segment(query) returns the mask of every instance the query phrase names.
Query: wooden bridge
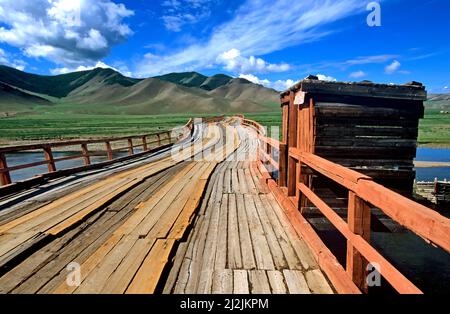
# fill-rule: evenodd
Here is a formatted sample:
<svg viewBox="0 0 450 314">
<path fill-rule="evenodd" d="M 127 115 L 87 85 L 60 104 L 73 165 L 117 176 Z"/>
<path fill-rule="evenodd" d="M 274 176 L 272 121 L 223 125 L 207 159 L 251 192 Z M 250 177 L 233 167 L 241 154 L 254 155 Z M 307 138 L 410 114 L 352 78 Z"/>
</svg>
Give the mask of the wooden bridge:
<svg viewBox="0 0 450 314">
<path fill-rule="evenodd" d="M 241 116 L 191 120 L 175 133 L 151 134 L 130 138 L 40 144 L 0 149 L 0 170 L 3 186 L 0 191 L 0 293 L 233 293 L 240 294 L 293 293 L 365 293 L 369 291 L 366 279 L 370 262 L 391 287 L 400 293 L 422 293 L 419 289 L 370 244 L 371 211 L 376 208 L 432 245 L 450 252 L 450 220 L 377 183 L 370 177 L 318 156 L 304 147 L 311 147 L 312 143 L 289 140 L 302 134 L 297 124 L 304 108 L 294 105 L 295 92 L 291 91 L 289 107 L 285 110 L 282 141 L 267 137 L 265 128 Z M 318 209 L 347 241 L 347 255 L 345 263 L 341 264 L 303 214 L 307 207 Z M 348 213 L 343 219 L 315 189 L 312 180 L 320 175 L 347 191 Z M 77 168 L 59 170 L 58 165 L 64 158 L 53 158 L 52 149 L 81 146 L 81 153 L 69 157 L 81 159 L 85 164 Z M 8 153 L 43 150 L 46 160 L 25 165 L 8 166 Z M 11 174 L 21 168 L 48 165 L 48 172 L 21 182 L 13 182 Z M 92 164 L 91 156 L 105 155 L 106 160 Z M 128 156 L 115 156 L 114 151 L 127 151 Z M 125 146 L 114 147 L 114 142 L 126 142 Z"/>
</svg>

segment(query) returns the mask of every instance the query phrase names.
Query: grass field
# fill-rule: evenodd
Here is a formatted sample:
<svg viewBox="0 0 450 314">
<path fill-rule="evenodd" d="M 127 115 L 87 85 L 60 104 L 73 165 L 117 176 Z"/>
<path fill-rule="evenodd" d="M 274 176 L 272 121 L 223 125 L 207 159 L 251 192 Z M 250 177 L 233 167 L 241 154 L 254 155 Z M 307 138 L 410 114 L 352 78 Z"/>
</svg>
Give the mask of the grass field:
<svg viewBox="0 0 450 314">
<path fill-rule="evenodd" d="M 144 116 L 104 115 L 71 115 L 56 113 L 48 113 L 36 115 L 22 115 L 6 118 L 0 118 L 0 144 L 6 144 L 21 141 L 31 141 L 65 139 L 92 138 L 109 136 L 130 135 L 135 135 L 154 132 L 163 129 L 169 129 L 176 126 L 184 125 L 191 116 L 186 114 L 172 115 Z M 438 109 L 431 109 L 426 112 L 425 119 L 421 120 L 420 128 L 419 143 L 426 146 L 443 147 L 450 147 L 450 115 L 440 114 Z M 281 126 L 281 111 L 265 113 L 245 114 L 247 118 L 257 121 L 269 129 L 273 126 Z"/>
</svg>

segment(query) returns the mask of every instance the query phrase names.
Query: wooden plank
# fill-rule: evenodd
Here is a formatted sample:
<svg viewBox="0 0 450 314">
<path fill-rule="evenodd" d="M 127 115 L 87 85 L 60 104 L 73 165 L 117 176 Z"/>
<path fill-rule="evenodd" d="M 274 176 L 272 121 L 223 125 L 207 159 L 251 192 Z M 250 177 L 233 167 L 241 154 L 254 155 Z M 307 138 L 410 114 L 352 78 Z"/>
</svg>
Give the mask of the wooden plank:
<svg viewBox="0 0 450 314">
<path fill-rule="evenodd" d="M 306 273 L 306 278 L 309 289 L 315 294 L 333 294 L 333 291 L 321 271 L 316 269 L 317 270 L 311 270 L 307 272 Z"/>
<path fill-rule="evenodd" d="M 349 191 L 348 212 L 348 216 L 347 221 L 350 231 L 361 236 L 368 242 L 370 242 L 371 222 L 371 208 L 353 192 Z M 367 283 L 367 268 L 368 262 L 352 245 L 351 241 L 347 241 L 347 271 L 355 284 L 363 291 L 367 292 L 368 288 Z"/>
<path fill-rule="evenodd" d="M 290 294 L 311 294 L 310 290 L 304 276 L 301 271 L 289 270 L 283 270 L 283 272 L 288 289 Z"/>
<path fill-rule="evenodd" d="M 211 209 L 211 218 L 206 237 L 205 245 L 202 263 L 202 267 L 199 278 L 198 290 L 197 292 L 201 294 L 210 293 L 212 286 L 212 274 L 215 267 L 214 264 L 217 245 L 218 234 L 221 205 L 220 203 L 214 203 Z"/>
<path fill-rule="evenodd" d="M 168 259 L 176 240 L 168 239 L 158 239 L 145 259 L 126 291 L 126 294 L 153 294 L 160 280 L 161 275 L 168 262 Z"/>
<path fill-rule="evenodd" d="M 281 208 L 277 203 L 272 194 L 268 194 L 267 197 L 269 201 L 268 203 L 272 206 L 274 212 L 277 216 L 281 224 L 285 228 L 286 234 L 291 244 L 303 267 L 303 269 L 318 268 L 318 265 L 316 261 L 313 257 L 310 249 L 300 237 L 294 229 L 291 222 Z"/>
<path fill-rule="evenodd" d="M 267 273 L 272 292 L 274 294 L 287 294 L 287 290 L 283 274 L 281 271 L 267 271 Z"/>
<path fill-rule="evenodd" d="M 220 212 L 219 225 L 217 239 L 217 246 L 214 265 L 214 270 L 222 270 L 226 268 L 227 260 L 227 240 L 228 218 L 228 194 L 223 194 Z"/>
<path fill-rule="evenodd" d="M 265 270 L 251 270 L 247 272 L 249 273 L 249 279 L 251 286 L 251 293 L 254 294 L 270 294 L 271 292 L 269 281 Z"/>
<path fill-rule="evenodd" d="M 228 239 L 228 269 L 241 269 L 243 264 L 242 261 L 241 250 L 239 231 L 238 215 L 237 211 L 236 194 L 229 194 L 228 216 L 228 229 L 227 233 Z"/>
<path fill-rule="evenodd" d="M 83 282 L 87 277 L 95 268 L 101 261 L 115 246 L 121 240 L 122 236 L 113 235 L 110 239 L 103 244 L 95 253 L 88 258 L 88 260 L 81 265 L 82 272 L 81 273 L 81 282 Z M 64 282 L 53 292 L 56 294 L 66 294 L 73 293 L 78 287 L 72 286 L 68 286 L 66 282 Z"/>
<path fill-rule="evenodd" d="M 95 270 L 90 273 L 84 280 L 80 286 L 73 293 L 80 294 L 96 294 L 100 293 L 105 285 L 108 284 L 108 280 L 111 275 L 117 268 L 123 259 L 129 254 L 131 249 L 138 240 L 129 236 L 126 236 L 121 238 L 121 239 L 117 244 L 103 259 L 97 266 Z"/>
<path fill-rule="evenodd" d="M 213 277 L 212 292 L 214 294 L 229 294 L 233 293 L 233 271 L 229 269 L 225 269 L 219 270 L 215 269 Z"/>
<path fill-rule="evenodd" d="M 256 268 L 256 264 L 250 232 L 247 214 L 245 209 L 244 196 L 239 194 L 240 195 L 236 195 L 237 206 L 238 220 L 239 230 L 239 234 L 241 246 L 241 251 L 246 253 L 242 255 L 242 260 L 244 269 L 250 270 Z"/>
<path fill-rule="evenodd" d="M 275 233 L 271 223 L 266 213 L 265 206 L 271 206 L 269 205 L 263 204 L 259 196 L 254 195 L 253 197 L 255 208 L 258 213 L 270 251 L 276 269 L 284 269 L 288 267 L 288 264 L 286 260 L 280 245 L 279 239 Z"/>
<path fill-rule="evenodd" d="M 272 255 L 264 233 L 264 231 L 255 206 L 254 201 L 251 195 L 244 195 L 245 206 L 248 219 L 248 223 L 252 242 L 253 249 L 258 270 L 259 269 L 270 270 L 274 270 L 275 268 Z"/>
<path fill-rule="evenodd" d="M 248 294 L 250 293 L 249 289 L 249 285 L 248 274 L 246 270 L 234 270 L 233 273 L 233 294 Z"/>
<path fill-rule="evenodd" d="M 272 207 L 271 202 L 266 195 L 260 195 L 261 200 L 265 207 L 258 209 L 260 210 L 264 210 L 268 218 L 270 223 L 273 228 L 279 243 L 287 262 L 289 269 L 297 270 L 301 270 L 303 269 L 301 261 L 293 247 L 294 246 L 298 247 L 297 240 L 293 243 L 286 233 L 290 232 L 293 236 L 295 232 L 292 228 L 287 220 L 284 220 L 281 224 L 274 210 L 279 210 L 281 215 L 281 208 L 275 205 L 276 209 Z M 309 261 L 314 259 L 310 258 L 306 259 L 304 263 L 308 268 L 310 264 Z M 302 252 L 302 256 L 305 256 L 307 254 Z M 302 251 L 302 247 L 298 249 Z"/>
<path fill-rule="evenodd" d="M 0 183 L 3 187 L 12 183 L 9 171 L 7 171 L 8 167 L 5 154 L 1 152 L 0 153 L 0 170 L 6 170 L 0 172 Z"/>
<path fill-rule="evenodd" d="M 134 245 L 111 276 L 109 277 L 107 283 L 102 287 L 101 294 L 123 294 L 126 290 L 145 258 L 149 252 L 153 247 L 157 239 L 138 239 L 134 244 Z"/>
<path fill-rule="evenodd" d="M 240 191 L 243 195 L 244 194 L 248 193 L 248 188 L 249 188 L 248 184 L 244 171 L 244 169 L 238 169 L 238 175 L 240 186 Z"/>
</svg>

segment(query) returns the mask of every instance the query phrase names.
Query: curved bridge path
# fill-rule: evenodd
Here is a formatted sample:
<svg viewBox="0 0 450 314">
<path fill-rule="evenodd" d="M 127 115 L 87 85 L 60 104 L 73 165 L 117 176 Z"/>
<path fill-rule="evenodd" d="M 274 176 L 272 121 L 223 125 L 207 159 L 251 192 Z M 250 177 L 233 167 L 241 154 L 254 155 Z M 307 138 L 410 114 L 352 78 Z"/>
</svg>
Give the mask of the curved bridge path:
<svg viewBox="0 0 450 314">
<path fill-rule="evenodd" d="M 102 170 L 52 181 L 43 186 L 0 200 L 0 293 L 226 293 L 333 293 L 333 289 L 319 268 L 308 247 L 291 225 L 287 217 L 265 184 L 256 164 L 257 136 L 253 128 L 241 126 L 239 119 L 232 118 L 218 123 L 196 124 L 193 136 L 174 146 L 170 154 L 166 151 Z"/>
</svg>

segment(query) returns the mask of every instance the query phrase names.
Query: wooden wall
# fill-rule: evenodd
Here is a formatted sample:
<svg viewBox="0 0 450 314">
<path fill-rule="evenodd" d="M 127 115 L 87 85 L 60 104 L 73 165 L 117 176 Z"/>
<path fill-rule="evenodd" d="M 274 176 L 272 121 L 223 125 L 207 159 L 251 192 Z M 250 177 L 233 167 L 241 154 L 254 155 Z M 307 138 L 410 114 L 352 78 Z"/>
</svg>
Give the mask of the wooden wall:
<svg viewBox="0 0 450 314">
<path fill-rule="evenodd" d="M 416 155 L 419 120 L 424 116 L 423 101 L 346 96 L 320 95 L 310 95 L 315 108 L 314 131 L 314 153 L 329 160 L 358 171 L 372 177 L 379 183 L 405 194 L 412 194 L 415 173 L 413 161 Z M 310 120 L 305 118 L 303 124 L 308 125 Z"/>
</svg>

